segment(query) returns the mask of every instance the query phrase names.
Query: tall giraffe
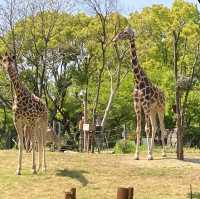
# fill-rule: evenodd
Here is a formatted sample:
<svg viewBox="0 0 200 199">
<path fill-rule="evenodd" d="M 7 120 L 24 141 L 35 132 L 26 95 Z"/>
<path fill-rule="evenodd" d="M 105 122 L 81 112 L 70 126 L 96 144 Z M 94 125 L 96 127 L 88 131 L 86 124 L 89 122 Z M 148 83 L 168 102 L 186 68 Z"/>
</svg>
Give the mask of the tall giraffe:
<svg viewBox="0 0 200 199">
<path fill-rule="evenodd" d="M 137 140 L 135 156 L 135 159 L 139 160 L 139 149 L 141 133 L 141 113 L 143 109 L 145 117 L 145 130 L 147 139 L 148 153 L 147 157 L 149 161 L 153 159 L 153 152 L 154 140 L 157 127 L 156 116 L 158 114 L 160 125 L 160 127 L 162 134 L 163 156 L 165 156 L 164 135 L 165 130 L 164 121 L 165 103 L 164 94 L 155 86 L 154 86 L 145 73 L 138 62 L 135 43 L 135 33 L 130 27 L 126 27 L 123 31 L 117 34 L 113 40 L 115 43 L 119 40 L 129 40 L 130 44 L 131 54 L 132 68 L 135 81 L 135 88 L 133 93 L 134 99 L 134 108 L 136 113 L 137 121 L 137 129 L 136 127 Z M 150 131 L 150 121 L 152 129 L 151 144 L 149 139 Z"/>
<path fill-rule="evenodd" d="M 18 144 L 19 148 L 18 165 L 16 173 L 17 175 L 21 175 L 22 163 L 23 139 L 24 129 L 25 125 L 30 127 L 30 132 L 32 143 L 32 170 L 33 174 L 36 174 L 35 151 L 35 141 L 38 140 L 38 162 L 39 166 L 38 167 L 38 172 L 41 168 L 45 171 L 46 170 L 45 149 L 45 134 L 47 130 L 48 124 L 48 120 L 47 116 L 48 112 L 46 105 L 42 102 L 40 98 L 31 93 L 21 82 L 18 77 L 18 74 L 15 67 L 13 63 L 15 58 L 7 53 L 2 57 L 2 63 L 3 69 L 7 72 L 12 83 L 14 88 L 14 99 L 12 108 L 14 124 L 18 135 Z"/>
</svg>

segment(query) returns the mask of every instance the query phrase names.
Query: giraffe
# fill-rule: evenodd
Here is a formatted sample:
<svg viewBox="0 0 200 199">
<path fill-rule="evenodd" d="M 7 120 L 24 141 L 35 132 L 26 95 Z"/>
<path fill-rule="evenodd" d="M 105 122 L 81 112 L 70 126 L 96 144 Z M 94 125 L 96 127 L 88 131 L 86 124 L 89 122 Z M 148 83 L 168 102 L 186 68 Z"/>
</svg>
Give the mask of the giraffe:
<svg viewBox="0 0 200 199">
<path fill-rule="evenodd" d="M 48 127 L 46 132 L 45 135 L 45 147 L 47 143 L 48 144 L 52 144 L 50 146 L 51 151 L 55 151 L 55 147 L 57 147 L 58 150 L 60 150 L 61 140 L 60 135 L 57 135 L 56 131 L 53 128 L 49 127 Z M 24 126 L 24 143 L 25 141 L 24 145 L 26 150 L 26 152 L 31 152 L 32 150 L 32 148 L 31 143 L 32 143 L 30 131 L 31 131 L 31 128 L 28 126 Z M 36 139 L 36 145 L 35 147 L 37 152 L 38 150 L 38 142 Z"/>
<path fill-rule="evenodd" d="M 61 141 L 60 134 L 58 136 L 55 130 L 53 128 L 49 127 L 48 128 L 46 132 L 46 143 L 51 143 L 51 151 L 55 151 L 55 145 L 56 145 L 58 150 L 60 150 L 61 145 Z"/>
<path fill-rule="evenodd" d="M 36 96 L 29 91 L 18 78 L 18 74 L 16 69 L 14 65 L 14 61 L 15 57 L 10 55 L 6 52 L 2 59 L 2 65 L 4 70 L 8 73 L 10 81 L 12 82 L 14 90 L 14 98 L 12 107 L 13 117 L 14 124 L 18 135 L 18 144 L 19 148 L 18 159 L 18 164 L 16 174 L 19 175 L 21 174 L 22 164 L 23 141 L 24 131 L 24 127 L 26 126 L 30 127 L 30 134 L 32 142 L 32 173 L 35 174 L 42 168 L 43 171 L 46 171 L 45 147 L 45 137 L 44 135 L 47 130 L 48 124 L 48 110 L 45 104 L 41 100 L 41 99 Z M 38 142 L 38 168 L 36 171 L 35 154 L 35 143 L 36 139 Z"/>
<path fill-rule="evenodd" d="M 24 146 L 24 147 L 27 153 L 30 152 L 31 152 L 31 136 L 30 131 L 31 133 L 31 128 L 29 126 L 25 125 L 23 129 L 23 134 L 24 140 L 23 138 Z"/>
<path fill-rule="evenodd" d="M 139 149 L 141 133 L 141 113 L 143 110 L 145 117 L 145 129 L 147 140 L 148 153 L 147 157 L 148 161 L 153 159 L 153 152 L 154 140 L 157 127 L 156 116 L 158 115 L 162 137 L 163 152 L 162 155 L 166 157 L 165 150 L 164 136 L 165 132 L 164 118 L 165 106 L 165 98 L 163 92 L 153 85 L 141 67 L 138 61 L 136 50 L 135 41 L 135 34 L 132 28 L 128 26 L 124 30 L 120 32 L 114 37 L 113 42 L 117 42 L 119 40 L 129 40 L 130 44 L 131 56 L 132 67 L 135 83 L 135 87 L 133 92 L 134 104 L 134 108 L 136 113 L 137 123 L 137 127 L 136 129 L 137 139 L 135 157 L 136 160 L 139 160 Z M 151 141 L 149 138 L 151 131 L 152 132 Z M 151 123 L 151 129 L 149 128 Z"/>
</svg>

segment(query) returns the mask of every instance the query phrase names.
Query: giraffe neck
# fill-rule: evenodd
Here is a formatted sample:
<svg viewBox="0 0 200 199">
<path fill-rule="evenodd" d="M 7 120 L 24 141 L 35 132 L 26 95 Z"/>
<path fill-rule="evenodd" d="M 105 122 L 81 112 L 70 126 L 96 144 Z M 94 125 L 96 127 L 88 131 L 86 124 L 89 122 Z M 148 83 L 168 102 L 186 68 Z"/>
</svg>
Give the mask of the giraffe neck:
<svg viewBox="0 0 200 199">
<path fill-rule="evenodd" d="M 137 84 L 142 81 L 144 81 L 144 79 L 148 80 L 144 71 L 140 66 L 138 60 L 136 50 L 135 42 L 134 38 L 130 40 L 131 55 L 132 67 L 133 72 L 135 81 L 136 83 Z"/>
<path fill-rule="evenodd" d="M 21 97 L 27 90 L 21 83 L 19 79 L 18 74 L 15 68 L 13 67 L 9 67 L 8 72 L 10 79 L 11 80 L 13 84 L 16 97 Z"/>
</svg>

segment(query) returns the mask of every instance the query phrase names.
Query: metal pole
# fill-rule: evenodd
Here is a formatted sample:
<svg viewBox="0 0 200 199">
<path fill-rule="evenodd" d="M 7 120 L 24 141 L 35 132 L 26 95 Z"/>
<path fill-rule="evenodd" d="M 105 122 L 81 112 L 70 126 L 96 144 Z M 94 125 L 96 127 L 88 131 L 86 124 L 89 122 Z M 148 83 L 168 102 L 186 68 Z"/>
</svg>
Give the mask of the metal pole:
<svg viewBox="0 0 200 199">
<path fill-rule="evenodd" d="M 84 123 L 85 125 L 87 120 L 86 119 L 86 113 L 87 115 L 86 110 L 86 104 L 85 95 L 83 100 L 84 112 Z M 84 147 L 83 145 L 84 151 L 85 153 L 86 149 L 86 132 L 84 129 L 84 139 L 83 143 L 84 141 Z"/>
<path fill-rule="evenodd" d="M 84 124 L 88 123 L 87 122 L 87 89 L 85 89 L 84 98 L 83 99 L 84 113 Z M 84 152 L 86 152 L 88 147 L 88 132 L 84 130 Z"/>
</svg>

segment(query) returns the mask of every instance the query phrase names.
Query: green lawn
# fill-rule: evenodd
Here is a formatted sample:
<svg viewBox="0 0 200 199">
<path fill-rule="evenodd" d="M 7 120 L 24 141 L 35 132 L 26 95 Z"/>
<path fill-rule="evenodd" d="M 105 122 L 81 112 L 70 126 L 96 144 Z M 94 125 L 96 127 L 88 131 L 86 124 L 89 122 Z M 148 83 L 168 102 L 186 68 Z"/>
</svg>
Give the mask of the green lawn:
<svg viewBox="0 0 200 199">
<path fill-rule="evenodd" d="M 145 154 L 142 154 L 141 160 L 138 161 L 134 160 L 132 154 L 126 155 L 116 155 L 103 153 L 99 154 L 62 153 L 54 152 L 47 152 L 48 170 L 46 174 L 41 173 L 37 175 L 31 175 L 31 154 L 25 154 L 23 168 L 21 176 L 16 176 L 15 174 L 17 155 L 17 151 L 13 150 L 9 150 L 7 151 L 0 151 L 0 198 L 3 199 L 39 199 L 43 198 L 47 199 L 51 198 L 53 199 L 64 198 L 64 190 L 73 187 L 77 187 L 77 199 L 115 199 L 117 187 L 122 186 L 134 186 L 136 199 L 179 199 L 186 198 L 191 183 L 194 192 L 200 192 L 200 151 L 190 151 L 185 153 L 186 161 L 179 161 L 175 159 L 175 153 L 168 153 L 168 157 L 162 160 L 160 153 L 155 152 L 155 160 L 147 162 Z"/>
</svg>

